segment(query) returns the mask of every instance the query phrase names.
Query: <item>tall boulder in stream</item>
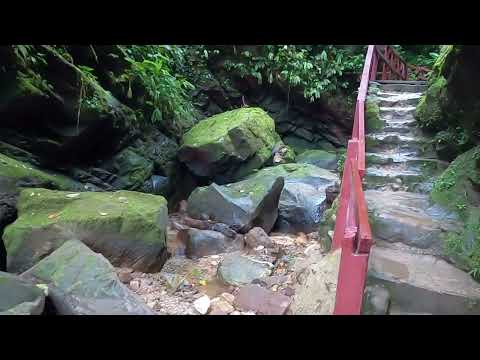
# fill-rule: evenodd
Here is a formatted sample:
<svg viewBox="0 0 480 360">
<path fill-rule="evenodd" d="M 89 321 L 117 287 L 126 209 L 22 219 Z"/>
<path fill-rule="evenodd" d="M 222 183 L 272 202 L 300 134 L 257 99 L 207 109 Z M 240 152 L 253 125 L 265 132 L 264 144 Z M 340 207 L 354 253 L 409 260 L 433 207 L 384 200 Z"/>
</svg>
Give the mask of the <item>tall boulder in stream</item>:
<svg viewBox="0 0 480 360">
<path fill-rule="evenodd" d="M 183 136 L 182 143 L 178 153 L 178 158 L 197 176 L 212 179 L 218 184 L 222 184 L 239 180 L 252 171 L 266 166 L 272 159 L 275 147 L 283 143 L 275 130 L 275 122 L 266 112 L 259 108 L 241 108 L 219 114 L 201 121 Z"/>
</svg>

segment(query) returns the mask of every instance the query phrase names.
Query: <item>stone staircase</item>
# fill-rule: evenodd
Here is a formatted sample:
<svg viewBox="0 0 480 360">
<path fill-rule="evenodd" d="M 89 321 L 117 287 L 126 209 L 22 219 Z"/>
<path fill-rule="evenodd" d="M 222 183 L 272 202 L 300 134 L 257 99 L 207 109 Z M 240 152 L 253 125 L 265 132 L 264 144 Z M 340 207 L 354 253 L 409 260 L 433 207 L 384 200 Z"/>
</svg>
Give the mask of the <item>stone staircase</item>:
<svg viewBox="0 0 480 360">
<path fill-rule="evenodd" d="M 365 194 L 372 220 L 371 224 L 375 245 L 372 249 L 369 265 L 368 285 L 376 285 L 388 290 L 390 298 L 389 314 L 480 314 L 480 284 L 475 281 L 465 272 L 455 267 L 444 253 L 442 235 L 462 225 L 454 214 L 449 212 L 431 202 L 428 194 L 435 178 L 449 165 L 437 159 L 433 151 L 429 149 L 427 139 L 416 125 L 414 115 L 416 106 L 426 86 L 424 82 L 391 82 L 371 82 L 369 89 L 369 101 L 374 101 L 379 105 L 380 119 L 384 121 L 384 127 L 366 135 L 367 167 L 364 180 Z"/>
</svg>

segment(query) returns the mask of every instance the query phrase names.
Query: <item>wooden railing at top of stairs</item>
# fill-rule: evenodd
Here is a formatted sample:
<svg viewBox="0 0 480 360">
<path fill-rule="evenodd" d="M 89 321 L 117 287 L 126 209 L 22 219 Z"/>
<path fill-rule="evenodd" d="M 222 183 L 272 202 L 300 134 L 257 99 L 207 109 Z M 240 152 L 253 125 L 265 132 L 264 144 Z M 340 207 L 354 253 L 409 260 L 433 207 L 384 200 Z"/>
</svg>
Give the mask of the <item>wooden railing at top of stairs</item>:
<svg viewBox="0 0 480 360">
<path fill-rule="evenodd" d="M 368 259 L 372 242 L 372 237 L 368 217 L 367 207 L 362 184 L 362 179 L 365 173 L 365 103 L 369 82 L 379 78 L 379 71 L 381 80 L 406 80 L 408 76 L 408 65 L 393 48 L 387 45 L 369 45 L 364 66 L 356 104 L 352 137 L 348 144 L 343 173 L 341 188 L 332 245 L 332 251 L 341 248 L 341 254 L 335 302 L 334 315 L 357 315 L 361 313 L 365 285 L 368 267 Z"/>
</svg>

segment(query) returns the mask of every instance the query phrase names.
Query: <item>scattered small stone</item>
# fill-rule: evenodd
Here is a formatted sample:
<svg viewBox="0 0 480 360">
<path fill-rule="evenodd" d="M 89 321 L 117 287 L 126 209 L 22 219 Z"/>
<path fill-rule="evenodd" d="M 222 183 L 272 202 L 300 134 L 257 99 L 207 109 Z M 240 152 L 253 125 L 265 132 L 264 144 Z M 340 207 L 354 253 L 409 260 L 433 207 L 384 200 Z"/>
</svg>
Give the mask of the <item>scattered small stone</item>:
<svg viewBox="0 0 480 360">
<path fill-rule="evenodd" d="M 283 295 L 288 296 L 290 297 L 294 295 L 295 293 L 294 289 L 290 287 L 287 287 L 283 289 L 282 288 L 281 292 Z"/>
<path fill-rule="evenodd" d="M 210 307 L 211 302 L 209 297 L 207 295 L 203 295 L 203 296 L 199 298 L 193 302 L 193 305 L 196 311 L 203 315 L 207 314 L 208 311 Z"/>
<path fill-rule="evenodd" d="M 238 253 L 233 253 L 225 256 L 218 269 L 218 278 L 227 284 L 238 286 L 251 283 L 253 280 L 262 278 L 271 275 L 271 266 L 263 261 L 263 263 L 241 255 Z"/>
<path fill-rule="evenodd" d="M 260 246 L 264 246 L 265 248 L 272 247 L 274 244 L 272 240 L 264 230 L 263 228 L 257 227 L 253 227 L 245 236 L 245 242 L 247 246 L 254 249 Z"/>
<path fill-rule="evenodd" d="M 136 291 L 140 289 L 140 280 L 132 280 L 129 285 L 132 290 Z"/>
<path fill-rule="evenodd" d="M 283 315 L 289 307 L 291 301 L 289 297 L 282 294 L 273 292 L 264 288 L 254 285 L 247 285 L 249 286 L 242 287 L 235 298 L 234 305 L 239 308 L 245 311 L 253 311 L 265 315 Z"/>
<path fill-rule="evenodd" d="M 223 293 L 219 296 L 222 298 L 226 301 L 230 303 L 231 304 L 233 304 L 235 297 L 233 294 L 227 293 Z"/>
<path fill-rule="evenodd" d="M 157 305 L 157 302 L 155 301 L 151 301 L 153 302 L 148 302 L 147 305 L 149 307 L 152 309 Z"/>
<path fill-rule="evenodd" d="M 228 314 L 234 311 L 235 309 L 231 304 L 222 298 L 218 297 L 219 298 L 214 298 L 211 302 L 211 307 L 212 311 L 217 311 L 222 312 Z"/>
<path fill-rule="evenodd" d="M 118 273 L 118 277 L 121 282 L 125 284 L 129 284 L 133 279 L 131 272 L 123 271 L 121 271 Z"/>
</svg>

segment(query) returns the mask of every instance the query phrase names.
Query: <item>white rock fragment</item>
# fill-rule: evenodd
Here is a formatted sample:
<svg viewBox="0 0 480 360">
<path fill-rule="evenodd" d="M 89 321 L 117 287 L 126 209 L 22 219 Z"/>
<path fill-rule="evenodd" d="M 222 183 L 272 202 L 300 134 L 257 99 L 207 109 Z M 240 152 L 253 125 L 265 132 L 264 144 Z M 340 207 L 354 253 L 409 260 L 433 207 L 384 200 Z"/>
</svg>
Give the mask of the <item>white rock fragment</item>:
<svg viewBox="0 0 480 360">
<path fill-rule="evenodd" d="M 203 315 L 207 314 L 208 311 L 210 307 L 210 302 L 211 304 L 210 298 L 206 295 L 204 295 L 193 302 L 193 305 L 196 311 L 201 314 Z"/>
</svg>

